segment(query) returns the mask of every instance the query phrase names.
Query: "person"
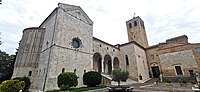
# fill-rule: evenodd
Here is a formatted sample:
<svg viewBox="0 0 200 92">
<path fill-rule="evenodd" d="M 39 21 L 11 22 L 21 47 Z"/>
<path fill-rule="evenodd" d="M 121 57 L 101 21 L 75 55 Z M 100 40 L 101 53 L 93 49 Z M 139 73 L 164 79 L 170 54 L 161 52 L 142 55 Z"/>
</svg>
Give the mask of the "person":
<svg viewBox="0 0 200 92">
<path fill-rule="evenodd" d="M 196 78 L 198 84 L 200 81 L 199 74 L 197 70 L 195 76 L 196 74 Z"/>
<path fill-rule="evenodd" d="M 163 80 L 163 76 L 161 71 L 159 78 L 160 76 L 160 82 L 164 81 Z"/>
</svg>

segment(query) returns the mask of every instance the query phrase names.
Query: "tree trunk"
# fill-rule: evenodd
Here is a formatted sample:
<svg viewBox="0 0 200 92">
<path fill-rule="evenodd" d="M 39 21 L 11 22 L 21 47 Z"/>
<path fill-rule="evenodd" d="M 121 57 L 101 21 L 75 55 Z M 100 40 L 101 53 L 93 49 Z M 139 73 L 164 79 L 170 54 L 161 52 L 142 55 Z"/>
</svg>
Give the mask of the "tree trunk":
<svg viewBox="0 0 200 92">
<path fill-rule="evenodd" d="M 118 86 L 120 86 L 120 81 L 118 81 Z"/>
</svg>

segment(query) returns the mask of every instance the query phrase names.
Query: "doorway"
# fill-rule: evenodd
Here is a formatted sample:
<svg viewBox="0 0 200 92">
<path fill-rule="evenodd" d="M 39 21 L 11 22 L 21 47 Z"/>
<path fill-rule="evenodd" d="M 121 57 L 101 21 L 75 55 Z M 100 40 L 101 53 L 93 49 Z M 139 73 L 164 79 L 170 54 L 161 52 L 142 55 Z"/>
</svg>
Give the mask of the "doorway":
<svg viewBox="0 0 200 92">
<path fill-rule="evenodd" d="M 159 78 L 160 74 L 160 71 L 158 66 L 154 66 L 150 68 L 152 68 L 153 77 L 155 78 Z"/>
</svg>

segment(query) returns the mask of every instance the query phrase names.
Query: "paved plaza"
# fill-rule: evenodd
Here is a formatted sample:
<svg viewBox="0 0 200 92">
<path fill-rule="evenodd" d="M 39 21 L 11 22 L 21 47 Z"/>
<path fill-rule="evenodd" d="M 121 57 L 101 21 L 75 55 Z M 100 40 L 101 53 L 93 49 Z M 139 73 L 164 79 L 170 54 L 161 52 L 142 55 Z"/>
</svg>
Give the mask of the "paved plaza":
<svg viewBox="0 0 200 92">
<path fill-rule="evenodd" d="M 181 86 L 179 83 L 175 83 L 171 84 L 167 83 L 169 84 L 165 83 L 151 84 L 145 84 L 147 83 L 142 84 L 140 83 L 136 83 L 132 85 L 133 88 L 134 86 L 134 88 L 133 92 L 195 92 L 191 90 L 193 89 L 192 88 L 193 84 L 189 84 Z M 107 92 L 109 91 L 105 88 L 104 89 L 100 89 L 93 91 L 89 91 L 92 92 Z"/>
<path fill-rule="evenodd" d="M 192 92 L 192 86 L 194 85 L 190 84 L 184 85 L 182 86 L 178 83 L 169 84 L 165 83 L 161 83 L 157 84 L 150 84 L 146 85 L 144 84 L 137 86 L 139 84 L 135 84 L 132 86 L 136 89 L 133 90 L 136 92 Z"/>
</svg>

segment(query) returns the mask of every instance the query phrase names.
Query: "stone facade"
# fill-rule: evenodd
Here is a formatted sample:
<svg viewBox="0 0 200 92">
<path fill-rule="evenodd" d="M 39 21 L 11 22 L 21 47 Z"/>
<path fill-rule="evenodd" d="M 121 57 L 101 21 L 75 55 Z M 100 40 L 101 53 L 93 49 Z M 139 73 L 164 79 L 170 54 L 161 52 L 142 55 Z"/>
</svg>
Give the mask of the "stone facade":
<svg viewBox="0 0 200 92">
<path fill-rule="evenodd" d="M 128 37 L 129 42 L 134 41 L 141 45 L 142 46 L 146 48 L 148 47 L 148 42 L 145 29 L 143 20 L 138 16 L 136 17 L 134 17 L 126 22 Z"/>
<path fill-rule="evenodd" d="M 150 67 L 149 68 L 150 72 L 152 75 L 152 77 L 160 77 L 155 75 L 160 75 L 161 72 L 163 75 L 164 76 L 180 76 L 178 75 L 187 76 L 191 76 L 197 71 L 198 73 L 199 69 L 199 55 L 198 48 L 200 48 L 200 44 L 198 43 L 194 44 L 188 43 L 188 39 L 186 35 L 182 35 L 184 36 L 181 36 L 166 40 L 166 42 L 165 43 L 161 43 L 157 45 L 152 46 L 148 48 L 147 47 L 146 53 L 147 51 L 147 59 Z M 158 66 L 157 69 L 154 69 L 155 66 Z M 158 70 L 158 72 L 160 73 L 156 74 Z"/>
<path fill-rule="evenodd" d="M 111 81 L 111 76 L 112 70 L 119 68 L 129 71 L 130 75 L 129 78 L 135 81 L 143 83 L 151 78 L 149 77 L 158 77 L 162 72 L 164 76 L 175 76 L 179 73 L 178 68 L 181 68 L 183 75 L 187 75 L 191 74 L 191 71 L 199 71 L 200 61 L 200 44 L 191 44 L 187 42 L 187 36 L 182 36 L 170 39 L 163 43 L 149 47 L 144 26 L 144 23 L 140 17 L 134 17 L 130 20 L 126 22 L 129 42 L 122 44 L 112 45 L 101 40 L 97 38 L 93 37 L 93 22 L 81 8 L 82 7 L 77 6 L 59 3 L 57 7 L 53 11 L 42 23 L 39 27 L 28 28 L 23 31 L 22 41 L 21 39 L 14 70 L 13 77 L 22 76 L 27 76 L 31 78 L 32 86 L 31 84 L 31 89 L 46 90 L 58 89 L 57 84 L 57 78 L 60 73 L 65 72 L 72 72 L 76 73 L 79 78 L 78 81 L 78 86 L 83 86 L 82 79 L 83 74 L 88 71 L 97 71 L 101 73 L 105 82 L 108 84 L 107 82 Z M 184 53 L 183 55 L 179 53 Z"/>
</svg>

